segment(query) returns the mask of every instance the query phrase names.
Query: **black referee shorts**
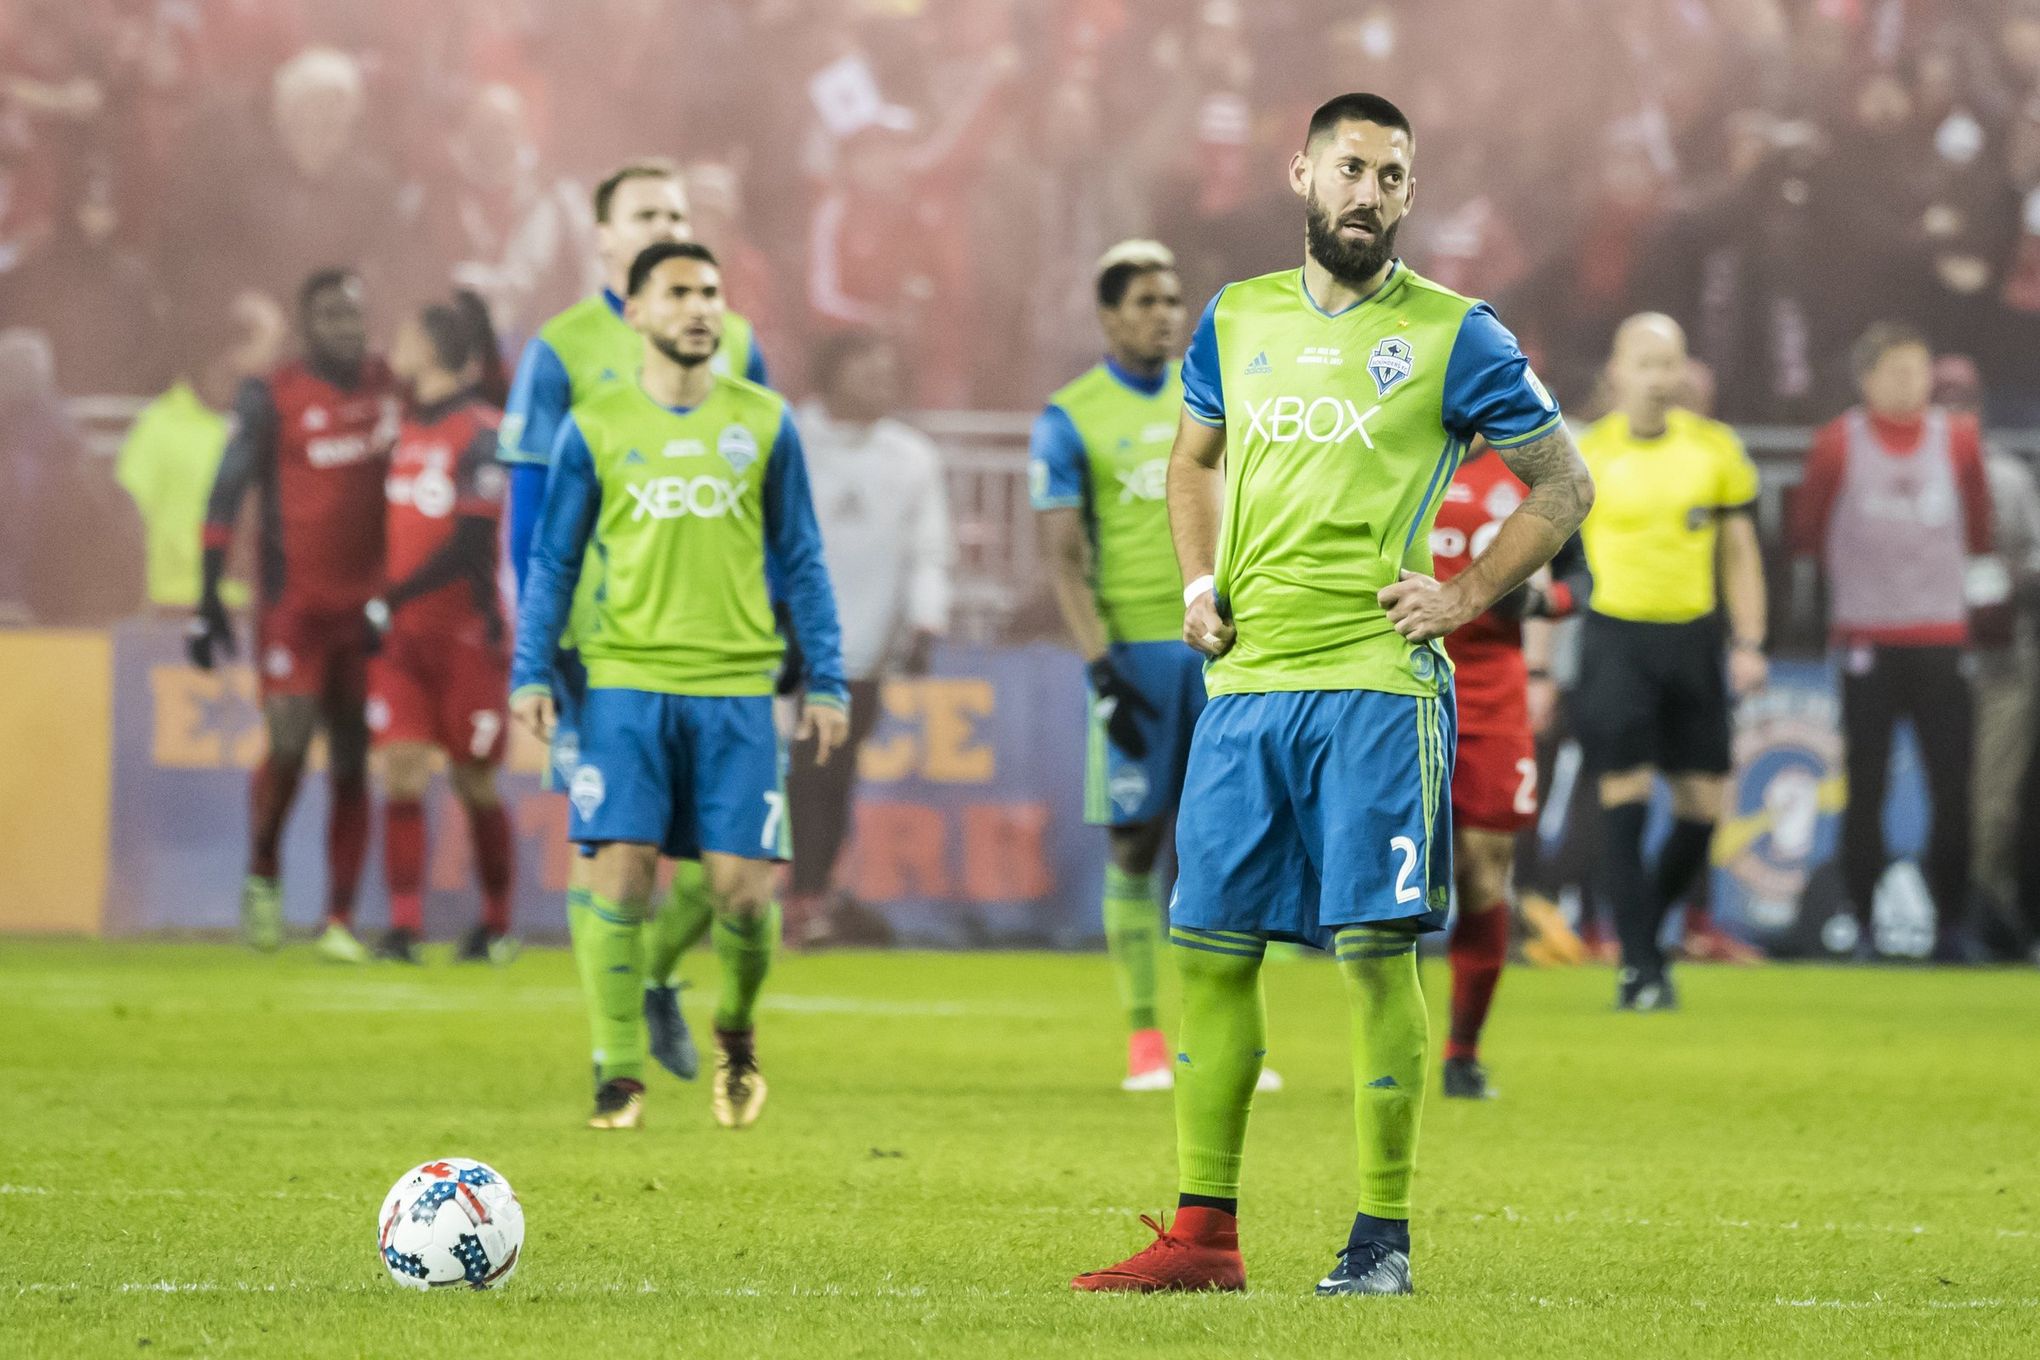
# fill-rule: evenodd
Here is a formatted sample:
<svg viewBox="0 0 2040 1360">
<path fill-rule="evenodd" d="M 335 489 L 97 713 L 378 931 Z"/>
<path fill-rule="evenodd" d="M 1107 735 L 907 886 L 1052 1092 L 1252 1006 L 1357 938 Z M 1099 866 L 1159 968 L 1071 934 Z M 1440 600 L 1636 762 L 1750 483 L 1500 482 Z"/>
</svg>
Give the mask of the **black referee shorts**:
<svg viewBox="0 0 2040 1360">
<path fill-rule="evenodd" d="M 1587 762 L 1600 773 L 1615 773 L 1647 765 L 1667 772 L 1725 774 L 1731 769 L 1729 710 L 1721 625 L 1716 615 L 1684 623 L 1635 622 L 1589 612 L 1583 622 L 1579 681 L 1573 697 L 1575 726 Z"/>
</svg>

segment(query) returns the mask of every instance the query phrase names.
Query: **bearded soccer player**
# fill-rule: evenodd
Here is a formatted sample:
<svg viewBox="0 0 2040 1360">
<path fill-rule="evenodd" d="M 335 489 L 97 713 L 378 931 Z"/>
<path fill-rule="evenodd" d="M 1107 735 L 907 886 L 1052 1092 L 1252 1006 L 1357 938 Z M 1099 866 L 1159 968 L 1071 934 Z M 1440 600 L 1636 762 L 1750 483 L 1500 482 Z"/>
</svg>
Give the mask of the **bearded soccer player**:
<svg viewBox="0 0 2040 1360">
<path fill-rule="evenodd" d="M 554 735 L 553 652 L 591 545 L 599 540 L 605 575 L 580 647 L 589 673 L 578 760 L 569 778 L 570 832 L 586 867 L 570 897 L 570 922 L 594 1032 L 597 1089 L 593 1128 L 631 1128 L 642 1123 L 645 1055 L 642 936 L 658 857 L 701 858 L 713 915 L 715 949 L 723 969 L 712 1107 L 724 1127 L 745 1128 L 757 1119 L 767 1094 L 754 1043 L 752 1014 L 780 932 L 772 884 L 788 845 L 773 689 L 784 655 L 766 579 L 778 584 L 804 648 L 809 682 L 799 734 L 816 738 L 818 763 L 843 743 L 849 727 L 837 619 L 799 441 L 783 399 L 759 385 L 711 371 L 722 324 L 719 269 L 708 249 L 690 242 L 649 246 L 629 268 L 627 317 L 645 338 L 638 375 L 579 402 L 561 427 L 521 608 L 513 671 L 513 712 L 543 739 Z"/>
<path fill-rule="evenodd" d="M 1551 563 L 1549 578 L 1527 582 L 1449 637 L 1458 736 L 1451 785 L 1454 881 L 1457 909 L 1446 949 L 1452 982 L 1449 1031 L 1442 1075 L 1442 1093 L 1450 1098 L 1483 1099 L 1495 1095 L 1479 1057 L 1479 1042 L 1508 952 L 1512 867 L 1518 835 L 1532 824 L 1538 811 L 1536 735 L 1548 722 L 1557 698 L 1548 670 L 1552 621 L 1585 606 L 1592 587 L 1578 535 L 1569 538 Z M 1457 578 L 1492 541 L 1504 520 L 1525 500 L 1526 488 L 1497 453 L 1480 441 L 1450 479 L 1429 538 L 1435 575 L 1442 583 Z"/>
<path fill-rule="evenodd" d="M 1584 518 L 1592 485 L 1553 402 L 1492 310 L 1415 276 L 1394 256 L 1395 233 L 1412 203 L 1414 138 L 1406 116 L 1378 95 L 1350 94 L 1321 106 L 1288 170 L 1291 188 L 1307 205 L 1304 266 L 1226 286 L 1207 308 L 1184 361 L 1185 410 L 1170 458 L 1168 504 L 1185 590 L 1184 639 L 1208 656 L 1208 706 L 1194 733 L 1177 833 L 1179 872 L 1170 933 L 1184 997 L 1176 1083 L 1179 1208 L 1174 1222 L 1131 1259 L 1074 1280 L 1080 1291 L 1244 1289 L 1237 1216 L 1247 1121 L 1267 1039 L 1260 967 L 1271 938 L 1333 949 L 1350 997 L 1359 1158 L 1359 1213 L 1320 1294 L 1410 1293 L 1410 1182 L 1426 1073 L 1426 1018 L 1416 962 L 1417 936 L 1438 926 L 1447 903 L 1453 724 L 1450 669 L 1438 640 L 1479 615 L 1550 559 Z M 1529 490 L 1484 551 L 1450 583 L 1432 579 L 1428 532 L 1453 469 L 1474 435 L 1485 437 Z"/>
<path fill-rule="evenodd" d="M 427 836 L 423 802 L 436 750 L 445 753 L 451 784 L 466 813 L 484 900 L 482 918 L 463 940 L 458 960 L 508 963 L 518 949 L 508 930 L 514 842 L 496 779 L 506 739 L 507 647 L 496 582 L 500 517 L 506 474 L 496 460 L 499 412 L 481 397 L 487 358 L 496 342 L 479 299 L 469 295 L 456 302 L 430 304 L 399 329 L 390 364 L 411 398 L 386 482 L 389 586 L 364 609 L 380 643 L 370 670 L 369 722 L 378 756 L 385 801 L 383 857 L 390 901 L 390 928 L 376 950 L 380 958 L 418 963 Z"/>
<path fill-rule="evenodd" d="M 281 943 L 280 841 L 316 727 L 327 732 L 330 793 L 326 924 L 318 946 L 327 959 L 364 962 L 368 953 L 351 932 L 352 910 L 368 838 L 367 733 L 364 714 L 368 644 L 361 611 L 381 585 L 383 570 L 383 481 L 400 416 L 396 391 L 386 367 L 368 353 L 360 281 L 346 270 L 313 273 L 300 290 L 297 325 L 303 356 L 264 378 L 249 379 L 236 395 L 234 431 L 215 477 L 205 519 L 201 600 L 187 634 L 187 653 L 201 670 L 234 653 L 233 629 L 219 594 L 224 564 L 244 494 L 253 486 L 260 498 L 260 610 L 255 639 L 268 747 L 252 781 L 250 858 L 240 905 L 243 935 L 254 948 L 273 951 Z"/>
<path fill-rule="evenodd" d="M 571 408 L 610 385 L 631 384 L 645 342 L 623 317 L 628 267 L 651 244 L 691 239 L 687 200 L 679 167 L 657 158 L 624 164 L 603 180 L 593 194 L 599 260 L 607 283 L 601 294 L 584 300 L 551 319 L 527 345 L 518 366 L 501 430 L 501 459 L 510 467 L 509 549 L 521 592 L 556 436 Z M 672 976 L 684 952 L 700 941 L 712 921 L 710 898 L 698 863 L 677 864 L 670 894 L 649 934 L 644 1002 L 653 1055 L 673 1074 L 688 1081 L 696 1075 L 699 1058 L 683 1017 Z M 560 643 L 555 683 L 557 726 L 548 773 L 548 785 L 563 789 L 577 762 L 580 702 L 587 683 L 574 640 L 592 614 L 592 601 L 601 584 L 599 563 L 589 563 Z M 709 366 L 717 373 L 738 373 L 761 385 L 768 379 L 763 358 L 745 318 L 725 310 L 722 341 Z"/>
<path fill-rule="evenodd" d="M 1102 362 L 1055 393 L 1033 427 L 1030 448 L 1031 491 L 1054 595 L 1072 638 L 1086 662 L 1092 695 L 1086 790 L 1086 820 L 1110 828 L 1102 914 L 1108 950 L 1129 1028 L 1125 1091 L 1168 1090 L 1174 1083 L 1173 1067 L 1157 1011 L 1162 917 L 1152 877 L 1158 853 L 1177 809 L 1192 730 L 1205 705 L 1202 655 L 1182 644 L 1181 581 L 1169 535 L 1165 496 L 1167 460 L 1183 401 L 1178 355 L 1185 312 L 1173 254 L 1156 241 L 1132 240 L 1115 246 L 1098 262 L 1095 293 L 1108 350 Z M 1280 1084 L 1272 1071 L 1263 1070 L 1263 1090 Z"/>
</svg>

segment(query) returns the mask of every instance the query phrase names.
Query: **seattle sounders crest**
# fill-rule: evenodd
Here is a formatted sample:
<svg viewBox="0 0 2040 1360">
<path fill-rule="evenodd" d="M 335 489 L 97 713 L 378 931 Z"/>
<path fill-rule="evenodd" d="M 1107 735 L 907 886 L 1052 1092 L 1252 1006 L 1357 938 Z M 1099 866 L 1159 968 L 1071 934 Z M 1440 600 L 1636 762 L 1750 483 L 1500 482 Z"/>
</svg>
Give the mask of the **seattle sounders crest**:
<svg viewBox="0 0 2040 1360">
<path fill-rule="evenodd" d="M 1391 336 L 1378 342 L 1368 360 L 1367 370 L 1376 382 L 1378 395 L 1386 397 L 1394 387 L 1411 376 L 1413 369 L 1413 351 L 1408 342 L 1401 337 Z"/>
</svg>

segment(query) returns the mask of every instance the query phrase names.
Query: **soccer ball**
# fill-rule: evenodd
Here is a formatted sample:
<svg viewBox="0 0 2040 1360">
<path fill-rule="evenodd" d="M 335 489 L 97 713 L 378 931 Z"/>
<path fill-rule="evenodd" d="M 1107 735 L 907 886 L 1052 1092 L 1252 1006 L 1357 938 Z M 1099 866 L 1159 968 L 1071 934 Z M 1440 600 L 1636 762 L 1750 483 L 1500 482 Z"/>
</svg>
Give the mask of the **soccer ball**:
<svg viewBox="0 0 2040 1360">
<path fill-rule="evenodd" d="M 518 1261 L 526 1230 L 521 1205 L 506 1179 L 486 1164 L 466 1158 L 445 1158 L 417 1166 L 400 1177 L 385 1199 L 378 1216 L 378 1249 L 389 1275 L 400 1286 L 421 1290 L 458 1286 L 489 1290 L 508 1280 Z"/>
</svg>

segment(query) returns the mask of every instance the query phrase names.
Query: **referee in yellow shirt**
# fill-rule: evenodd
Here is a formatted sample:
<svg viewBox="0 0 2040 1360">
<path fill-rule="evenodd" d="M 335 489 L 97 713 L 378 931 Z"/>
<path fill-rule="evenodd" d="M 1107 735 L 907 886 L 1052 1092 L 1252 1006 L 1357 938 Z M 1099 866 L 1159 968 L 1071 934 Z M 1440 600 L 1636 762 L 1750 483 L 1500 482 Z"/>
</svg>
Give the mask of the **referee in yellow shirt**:
<svg viewBox="0 0 2040 1360">
<path fill-rule="evenodd" d="M 1605 887 L 1615 914 L 1623 957 L 1617 1007 L 1630 1010 L 1672 1009 L 1677 1003 L 1658 938 L 1666 915 L 1707 865 L 1712 834 L 1723 809 L 1730 766 L 1729 691 L 1740 697 L 1761 689 L 1767 680 L 1763 571 L 1752 511 L 1758 488 L 1757 473 L 1731 428 L 1675 406 L 1688 365 L 1684 333 L 1670 317 L 1647 313 L 1629 318 L 1617 331 L 1608 373 L 1616 407 L 1577 441 L 1597 487 L 1596 502 L 1581 531 L 1596 585 L 1583 633 L 1576 724 L 1586 757 L 1598 776 L 1604 835 Z M 1659 773 L 1669 781 L 1674 823 L 1652 872 L 1644 864 L 1643 838 L 1649 800 Z"/>
</svg>

